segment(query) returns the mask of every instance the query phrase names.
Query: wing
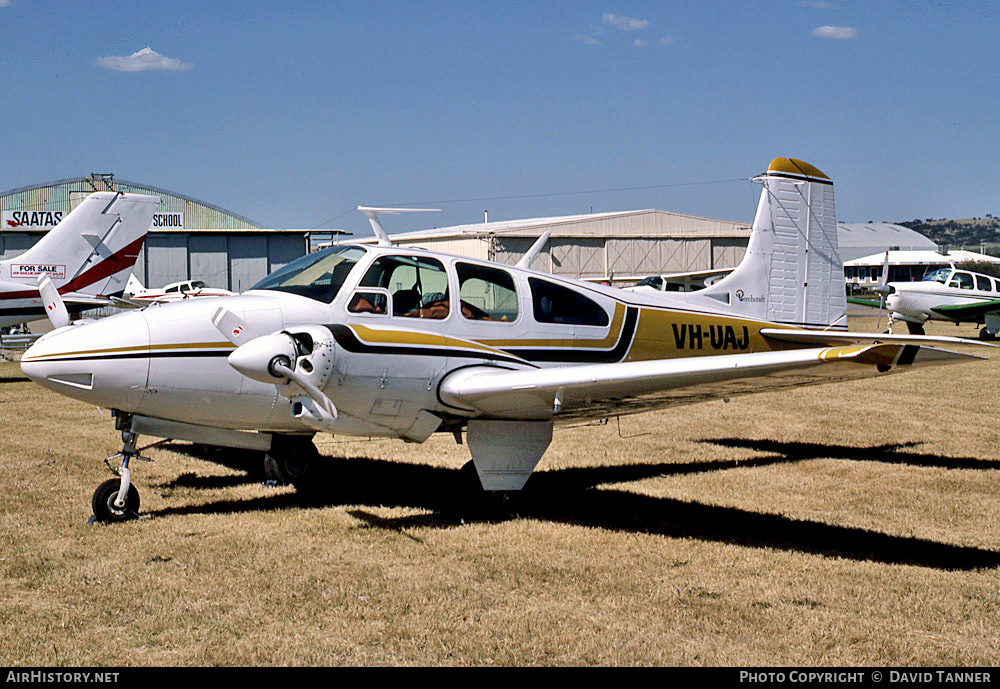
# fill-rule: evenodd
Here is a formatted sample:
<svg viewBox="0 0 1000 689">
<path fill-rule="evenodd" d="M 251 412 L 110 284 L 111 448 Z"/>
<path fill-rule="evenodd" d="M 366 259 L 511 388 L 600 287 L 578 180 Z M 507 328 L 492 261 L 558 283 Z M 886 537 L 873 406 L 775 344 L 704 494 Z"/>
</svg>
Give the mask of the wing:
<svg viewBox="0 0 1000 689">
<path fill-rule="evenodd" d="M 447 404 L 482 416 L 511 419 L 554 419 L 561 422 L 626 414 L 662 407 L 764 391 L 862 378 L 923 364 L 940 364 L 974 360 L 980 357 L 925 347 L 897 344 L 872 344 L 860 346 L 828 347 L 769 352 L 549 368 L 526 371 L 514 371 L 485 366 L 460 369 L 443 380 L 439 390 L 440 399 Z"/>
<path fill-rule="evenodd" d="M 874 308 L 884 308 L 884 304 L 877 300 L 873 300 L 854 298 L 847 298 L 847 302 L 849 303 L 866 306 Z"/>
<path fill-rule="evenodd" d="M 988 313 L 1000 311 L 1000 300 L 989 300 L 973 304 L 961 305 L 950 305 L 935 307 L 930 309 L 944 317 L 958 321 L 971 320 Z"/>
<path fill-rule="evenodd" d="M 96 307 L 113 305 L 112 299 L 73 292 L 62 295 L 62 299 L 64 303 L 85 306 L 91 306 Z"/>
<path fill-rule="evenodd" d="M 996 346 L 977 340 L 947 336 L 904 335 L 852 332 L 834 332 L 817 330 L 762 328 L 759 333 L 772 341 L 788 342 L 797 344 L 835 346 L 854 344 L 889 344 L 926 346 L 931 345 L 947 345 Z"/>
</svg>

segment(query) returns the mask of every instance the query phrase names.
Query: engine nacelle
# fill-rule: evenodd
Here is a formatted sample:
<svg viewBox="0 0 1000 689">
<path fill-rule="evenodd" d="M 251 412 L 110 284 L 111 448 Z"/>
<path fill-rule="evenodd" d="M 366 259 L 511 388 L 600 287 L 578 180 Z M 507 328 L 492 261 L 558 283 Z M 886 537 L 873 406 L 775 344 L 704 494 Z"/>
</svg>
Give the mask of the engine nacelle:
<svg viewBox="0 0 1000 689">
<path fill-rule="evenodd" d="M 296 342 L 291 335 L 285 332 L 280 332 L 255 338 L 236 348 L 228 357 L 228 362 L 233 368 L 249 378 L 265 383 L 281 384 L 287 381 L 286 377 L 274 371 L 274 364 L 279 361 L 290 367 L 294 367 L 298 356 Z"/>
</svg>

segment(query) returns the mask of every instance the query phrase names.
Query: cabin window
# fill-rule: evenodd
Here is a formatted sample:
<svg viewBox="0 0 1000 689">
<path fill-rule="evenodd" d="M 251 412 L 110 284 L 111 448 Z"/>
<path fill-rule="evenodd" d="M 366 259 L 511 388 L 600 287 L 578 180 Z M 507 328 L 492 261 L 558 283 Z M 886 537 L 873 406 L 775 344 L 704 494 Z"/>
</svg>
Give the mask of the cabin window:
<svg viewBox="0 0 1000 689">
<path fill-rule="evenodd" d="M 388 294 L 384 291 L 364 291 L 358 290 L 352 297 L 348 305 L 348 311 L 352 313 L 364 313 L 382 315 L 388 315 Z"/>
<path fill-rule="evenodd" d="M 456 267 L 460 293 L 460 309 L 463 317 L 470 320 L 509 322 L 516 320 L 518 316 L 518 300 L 513 277 L 505 270 L 459 262 Z"/>
<path fill-rule="evenodd" d="M 995 291 L 996 291 L 1000 292 L 1000 279 L 993 279 Z"/>
<path fill-rule="evenodd" d="M 166 293 L 177 292 L 181 289 L 179 285 L 175 285 L 167 288 L 165 290 Z"/>
<path fill-rule="evenodd" d="M 639 281 L 635 286 L 648 286 L 658 290 L 662 291 L 663 287 L 663 279 L 659 276 L 650 276 Z"/>
<path fill-rule="evenodd" d="M 381 256 L 374 262 L 360 282 L 358 287 L 375 287 L 387 289 L 391 295 L 392 316 L 441 320 L 448 317 L 450 310 L 447 274 L 442 264 L 435 259 L 413 256 L 393 256 Z"/>
<path fill-rule="evenodd" d="M 594 301 L 573 290 L 551 282 L 534 278 L 528 278 L 532 296 L 534 318 L 537 322 L 595 326 L 606 326 L 610 323 L 607 313 Z"/>
<path fill-rule="evenodd" d="M 274 290 L 288 292 L 326 303 L 332 302 L 350 272 L 366 251 L 360 247 L 350 246 L 335 246 L 325 250 L 305 255 L 291 262 L 254 285 L 251 289 L 260 290 Z"/>
<path fill-rule="evenodd" d="M 956 287 L 962 289 L 967 289 L 971 290 L 974 289 L 974 283 L 972 274 L 964 272 L 957 271 L 952 278 L 948 285 L 950 287 Z"/>
<path fill-rule="evenodd" d="M 981 291 L 992 291 L 992 287 L 991 283 L 990 278 L 980 275 L 975 276 L 976 281 L 977 289 Z"/>
</svg>

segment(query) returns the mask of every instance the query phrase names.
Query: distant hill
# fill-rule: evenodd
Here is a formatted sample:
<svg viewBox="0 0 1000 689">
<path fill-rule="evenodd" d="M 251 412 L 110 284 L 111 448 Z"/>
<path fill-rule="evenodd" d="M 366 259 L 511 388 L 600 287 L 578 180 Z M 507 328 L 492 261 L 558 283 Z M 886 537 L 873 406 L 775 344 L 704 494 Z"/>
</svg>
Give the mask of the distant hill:
<svg viewBox="0 0 1000 689">
<path fill-rule="evenodd" d="M 1000 247 L 1000 218 L 988 215 L 984 218 L 952 219 L 937 219 L 931 218 L 910 220 L 895 223 L 923 234 L 940 246 L 951 248 L 964 248 L 978 251 L 978 247 L 985 244 L 991 249 L 988 253 L 997 254 L 997 247 Z"/>
</svg>

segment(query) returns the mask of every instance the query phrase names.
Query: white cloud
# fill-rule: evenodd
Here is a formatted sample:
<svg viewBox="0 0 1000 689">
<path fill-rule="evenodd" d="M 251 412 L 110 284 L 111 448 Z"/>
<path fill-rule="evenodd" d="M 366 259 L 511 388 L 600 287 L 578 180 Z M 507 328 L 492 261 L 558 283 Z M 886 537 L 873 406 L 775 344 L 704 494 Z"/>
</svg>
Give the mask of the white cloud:
<svg viewBox="0 0 1000 689">
<path fill-rule="evenodd" d="M 195 64 L 185 63 L 177 59 L 166 57 L 147 47 L 128 56 L 115 56 L 101 57 L 96 60 L 97 65 L 106 69 L 125 72 L 138 72 L 155 70 L 166 71 L 185 71 L 193 68 Z"/>
<path fill-rule="evenodd" d="M 834 6 L 829 3 L 822 1 L 810 1 L 804 0 L 799 2 L 799 5 L 805 7 L 810 7 L 816 9 L 834 9 Z"/>
<path fill-rule="evenodd" d="M 640 39 L 636 39 L 633 44 L 637 47 L 644 47 L 649 45 L 649 41 L 648 40 Z"/>
<path fill-rule="evenodd" d="M 827 25 L 818 27 L 811 32 L 812 36 L 816 37 L 834 39 L 854 39 L 857 35 L 857 29 L 852 27 L 832 26 Z"/>
<path fill-rule="evenodd" d="M 623 31 L 639 30 L 644 29 L 649 25 L 649 21 L 645 20 L 632 18 L 625 16 L 606 13 L 602 17 L 602 24 L 612 25 Z"/>
<path fill-rule="evenodd" d="M 7 7 L 12 5 L 13 4 L 11 0 L 0 0 L 0 7 Z"/>
<path fill-rule="evenodd" d="M 593 36 L 587 35 L 575 35 L 575 40 L 581 41 L 585 45 L 593 46 L 596 45 L 601 45 L 601 43 L 598 39 Z"/>
</svg>

